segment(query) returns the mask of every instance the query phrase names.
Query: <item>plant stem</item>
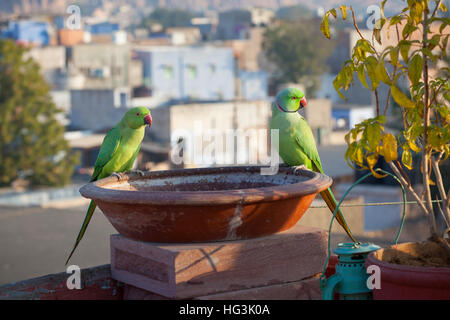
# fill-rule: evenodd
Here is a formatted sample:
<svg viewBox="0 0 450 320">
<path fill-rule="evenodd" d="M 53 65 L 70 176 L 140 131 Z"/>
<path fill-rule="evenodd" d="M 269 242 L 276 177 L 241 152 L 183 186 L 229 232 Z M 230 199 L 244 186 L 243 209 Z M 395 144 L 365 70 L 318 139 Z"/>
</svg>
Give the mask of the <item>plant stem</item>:
<svg viewBox="0 0 450 320">
<path fill-rule="evenodd" d="M 430 154 L 428 146 L 428 129 L 430 122 L 430 116 L 428 103 L 429 99 L 428 67 L 428 57 L 423 52 L 423 59 L 424 63 L 423 68 L 424 96 L 424 117 L 423 121 L 424 131 L 423 135 L 424 139 L 422 147 L 422 165 L 423 183 L 425 191 L 425 202 L 429 213 L 428 216 L 428 220 L 430 227 L 431 238 L 437 238 L 437 228 L 432 205 L 431 193 L 429 181 L 429 164 Z M 423 29 L 422 45 L 424 50 L 427 46 L 428 32 L 427 33 L 428 23 L 428 8 L 425 8 L 423 15 L 423 19 L 422 23 Z"/>
<path fill-rule="evenodd" d="M 357 25 L 354 11 L 352 7 L 350 5 L 350 9 L 352 13 L 353 23 L 355 28 L 357 32 L 361 38 L 361 39 L 365 39 L 361 33 Z"/>
<path fill-rule="evenodd" d="M 377 116 L 380 116 L 379 98 L 377 89 L 375 89 L 374 94 L 375 92 L 376 104 L 376 112 Z"/>
<path fill-rule="evenodd" d="M 438 9 L 441 4 L 442 0 L 439 0 L 439 1 L 436 6 L 430 18 L 430 19 L 434 17 L 437 12 Z"/>
<path fill-rule="evenodd" d="M 429 215 L 429 211 L 428 210 L 423 203 L 422 199 L 421 199 L 412 187 L 405 179 L 393 162 L 388 162 L 389 165 L 399 179 L 402 184 L 410 193 L 415 199 L 417 203 L 422 209 L 427 216 Z"/>
<path fill-rule="evenodd" d="M 443 212 L 445 216 L 445 218 L 448 224 L 450 221 L 450 210 L 447 204 L 447 198 L 446 193 L 444 188 L 441 174 L 438 163 L 442 155 L 442 151 L 436 160 L 433 156 L 431 159 L 432 168 L 435 174 L 436 180 L 436 184 L 438 188 L 441 198 L 443 202 Z"/>
</svg>

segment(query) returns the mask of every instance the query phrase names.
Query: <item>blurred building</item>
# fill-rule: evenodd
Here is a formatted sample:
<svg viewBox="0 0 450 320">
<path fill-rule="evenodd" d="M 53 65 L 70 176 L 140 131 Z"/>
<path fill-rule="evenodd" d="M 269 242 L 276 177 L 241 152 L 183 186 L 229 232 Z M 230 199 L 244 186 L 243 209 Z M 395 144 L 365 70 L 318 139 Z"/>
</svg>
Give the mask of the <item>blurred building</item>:
<svg viewBox="0 0 450 320">
<path fill-rule="evenodd" d="M 245 100 L 259 100 L 268 98 L 268 80 L 267 73 L 263 71 L 249 71 L 241 70 L 239 73 L 239 77 L 237 80 L 240 85 L 240 90 L 238 94 L 238 97 Z"/>
<path fill-rule="evenodd" d="M 243 150 L 243 158 L 249 158 L 249 153 L 258 154 L 258 149 L 263 152 L 267 150 L 270 134 L 267 130 L 271 113 L 270 102 L 266 100 L 252 101 L 214 102 L 178 104 L 151 109 L 153 118 L 158 120 L 154 122 L 149 133 L 153 141 L 162 145 L 171 144 L 173 151 L 178 141 L 183 141 L 184 145 L 183 152 L 186 156 L 187 162 L 182 166 L 204 166 L 208 160 L 192 156 L 193 153 L 205 154 L 212 142 L 223 138 L 223 150 L 215 150 L 213 163 L 220 164 L 221 160 L 227 159 L 234 163 L 233 154 L 237 151 L 226 144 L 226 135 L 235 134 L 234 139 L 252 133 L 247 130 L 260 129 L 268 136 L 262 136 L 263 139 L 257 139 L 246 141 Z M 239 142 L 235 141 L 237 149 Z"/>
<path fill-rule="evenodd" d="M 300 110 L 300 114 L 304 116 L 310 127 L 312 131 L 317 145 L 326 145 L 330 144 L 330 136 L 332 132 L 333 127 L 332 110 L 332 102 L 328 99 L 308 99 L 308 106 Z"/>
<path fill-rule="evenodd" d="M 224 40 L 235 39 L 246 39 L 250 37 L 249 31 L 253 27 L 257 26 L 261 27 L 269 25 L 275 17 L 275 13 L 271 10 L 264 8 L 253 8 L 246 10 L 233 10 L 221 12 L 219 14 L 216 38 Z"/>
<path fill-rule="evenodd" d="M 109 89 L 92 89 L 70 90 L 71 108 L 69 115 L 72 128 L 84 130 L 99 131 L 112 128 L 123 116 L 131 104 L 130 101 L 131 97 L 129 88 L 125 87 Z"/>
<path fill-rule="evenodd" d="M 191 19 L 191 25 L 199 29 L 201 36 L 201 37 L 203 41 L 207 40 L 211 40 L 216 30 L 216 26 L 210 18 L 206 17 L 196 17 Z"/>
<path fill-rule="evenodd" d="M 336 130 L 343 130 L 347 131 L 353 128 L 358 123 L 369 118 L 375 117 L 375 112 L 374 107 L 370 106 L 346 104 L 333 104 L 332 115 L 334 122 L 333 128 Z"/>
<path fill-rule="evenodd" d="M 86 88 L 87 89 L 101 89 L 123 87 L 135 87 L 142 84 L 141 62 L 133 59 L 130 45 L 102 44 L 80 44 L 71 47 L 68 51 L 68 59 L 69 69 L 76 70 L 77 74 L 83 78 L 82 82 L 78 89 Z"/>
<path fill-rule="evenodd" d="M 250 8 L 251 16 L 252 26 L 266 26 L 270 24 L 275 18 L 275 12 L 272 10 L 265 8 L 260 7 Z"/>
<path fill-rule="evenodd" d="M 232 10 L 228 11 L 220 12 L 219 15 L 216 37 L 218 39 L 226 40 L 231 39 L 244 39 L 247 37 L 247 33 L 250 28 L 252 24 L 252 13 L 248 10 Z"/>
<path fill-rule="evenodd" d="M 224 48 L 208 46 L 170 47 L 153 47 L 135 47 L 136 57 L 143 63 L 143 71 L 144 85 L 150 88 L 152 96 L 178 100 L 231 100 L 235 98 L 234 68 L 235 68 L 232 50 L 228 48 Z"/>
<path fill-rule="evenodd" d="M 246 39 L 227 40 L 223 42 L 223 45 L 230 47 L 233 51 L 234 56 L 237 62 L 237 66 L 239 70 L 254 71 L 264 70 L 268 69 L 266 61 L 263 54 L 262 47 L 264 28 L 256 27 L 249 29 L 249 37 Z"/>
<path fill-rule="evenodd" d="M 227 135 L 234 134 L 236 139 L 240 137 L 247 139 L 243 157 L 249 159 L 250 153 L 254 156 L 258 154 L 258 161 L 271 152 L 268 145 L 270 138 L 269 122 L 271 117 L 271 102 L 268 98 L 263 100 L 222 102 L 212 102 L 175 104 L 153 108 L 151 112 L 154 119 L 149 135 L 154 143 L 165 145 L 170 143 L 172 150 L 176 149 L 176 144 L 185 143 L 184 151 L 192 156 L 193 152 L 207 153 L 210 144 L 218 139 L 222 139 L 222 143 L 226 144 Z M 303 113 L 311 127 L 318 145 L 327 145 L 332 128 L 331 107 L 331 101 L 324 99 L 310 99 Z M 219 161 L 225 158 L 229 160 L 232 155 L 219 154 L 215 153 Z M 202 165 L 201 159 L 196 163 L 194 158 L 190 158 L 190 164 Z M 203 143 L 197 140 L 203 138 Z M 252 136 L 255 132 L 258 136 Z M 235 153 L 238 150 L 230 150 Z M 226 145 L 222 148 L 227 149 Z"/>
<path fill-rule="evenodd" d="M 82 30 L 58 29 L 58 34 L 59 44 L 65 46 L 72 46 L 83 43 L 85 40 L 85 32 L 86 31 Z"/>
<path fill-rule="evenodd" d="M 115 31 L 119 31 L 120 30 L 119 25 L 118 23 L 113 23 L 106 21 L 104 22 L 97 23 L 91 24 L 86 24 L 86 31 L 90 32 L 93 35 L 112 35 Z"/>
<path fill-rule="evenodd" d="M 189 45 L 197 43 L 201 41 L 201 34 L 199 29 L 195 27 L 175 27 L 166 29 L 166 33 L 170 39 L 170 44 L 175 45 Z"/>
<path fill-rule="evenodd" d="M 14 39 L 15 41 L 26 44 L 37 45 L 49 45 L 51 38 L 51 27 L 49 23 L 44 21 L 22 20 L 17 21 L 9 21 L 7 29 L 4 29 L 1 35 L 2 37 Z"/>
<path fill-rule="evenodd" d="M 66 48 L 62 46 L 47 46 L 43 47 L 34 47 L 29 50 L 25 55 L 26 57 L 30 57 L 38 63 L 40 67 L 40 71 L 42 75 L 46 81 L 50 86 L 52 90 L 61 90 L 65 88 L 66 84 Z"/>
</svg>

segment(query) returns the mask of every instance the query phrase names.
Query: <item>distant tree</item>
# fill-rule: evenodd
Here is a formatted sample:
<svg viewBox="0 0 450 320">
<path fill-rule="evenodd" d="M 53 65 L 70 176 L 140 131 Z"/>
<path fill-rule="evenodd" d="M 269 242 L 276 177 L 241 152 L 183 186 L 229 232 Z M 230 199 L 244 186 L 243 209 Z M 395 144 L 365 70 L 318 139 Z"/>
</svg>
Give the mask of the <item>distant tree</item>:
<svg viewBox="0 0 450 320">
<path fill-rule="evenodd" d="M 8 185 L 19 177 L 29 181 L 31 185 L 63 185 L 69 182 L 78 157 L 70 152 L 70 148 L 64 137 L 64 128 L 55 118 L 61 111 L 54 104 L 49 94 L 49 87 L 40 74 L 38 64 L 30 58 L 25 58 L 26 49 L 11 40 L 0 40 L 0 185 Z"/>
<path fill-rule="evenodd" d="M 295 5 L 297 6 L 288 6 L 279 8 L 276 13 L 276 17 L 281 20 L 292 20 L 307 19 L 311 19 L 314 15 L 313 11 L 310 9 L 304 6 L 300 5 Z"/>
<path fill-rule="evenodd" d="M 195 16 L 192 12 L 184 10 L 178 9 L 156 8 L 149 16 L 143 19 L 142 24 L 143 27 L 150 28 L 153 23 L 158 23 L 162 25 L 164 29 L 171 27 L 180 27 L 189 26 L 191 19 Z"/>
<path fill-rule="evenodd" d="M 263 49 L 267 60 L 277 66 L 277 70 L 273 75 L 277 83 L 286 83 L 288 82 L 301 83 L 305 86 L 308 96 L 314 96 L 315 92 L 319 86 L 320 77 L 326 70 L 326 61 L 333 51 L 334 44 L 324 40 L 319 30 L 319 22 L 315 20 L 288 21 L 284 20 L 273 26 L 266 29 L 263 42 Z"/>
</svg>

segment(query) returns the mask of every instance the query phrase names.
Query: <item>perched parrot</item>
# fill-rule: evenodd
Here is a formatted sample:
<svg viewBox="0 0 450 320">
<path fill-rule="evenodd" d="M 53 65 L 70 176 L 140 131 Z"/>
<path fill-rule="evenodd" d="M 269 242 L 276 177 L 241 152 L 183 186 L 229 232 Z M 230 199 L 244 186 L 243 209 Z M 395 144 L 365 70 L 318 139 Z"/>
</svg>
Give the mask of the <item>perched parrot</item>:
<svg viewBox="0 0 450 320">
<path fill-rule="evenodd" d="M 101 145 L 90 182 L 98 180 L 107 177 L 111 175 L 131 170 L 140 149 L 141 143 L 144 137 L 146 125 L 152 126 L 152 118 L 149 110 L 144 107 L 135 107 L 126 112 L 118 124 L 107 133 Z M 90 221 L 97 204 L 92 200 L 88 208 L 87 212 L 73 248 L 66 262 L 67 264 L 83 236 Z"/>
<path fill-rule="evenodd" d="M 323 171 L 320 159 L 312 132 L 306 121 L 297 111 L 306 106 L 307 102 L 302 91 L 296 88 L 288 88 L 278 93 L 272 107 L 272 117 L 270 123 L 270 129 L 279 129 L 279 155 L 288 166 L 298 166 L 302 165 L 311 170 L 316 172 L 323 173 Z M 333 214 L 337 206 L 336 200 L 330 188 L 320 193 L 320 194 Z M 337 220 L 354 242 L 356 241 L 346 223 L 341 210 L 339 209 L 336 215 Z"/>
</svg>

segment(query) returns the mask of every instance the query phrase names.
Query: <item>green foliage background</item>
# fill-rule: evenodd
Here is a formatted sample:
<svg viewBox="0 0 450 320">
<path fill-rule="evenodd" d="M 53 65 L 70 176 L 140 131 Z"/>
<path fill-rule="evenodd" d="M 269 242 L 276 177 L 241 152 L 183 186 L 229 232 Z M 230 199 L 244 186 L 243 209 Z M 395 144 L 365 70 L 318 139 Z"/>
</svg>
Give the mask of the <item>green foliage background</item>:
<svg viewBox="0 0 450 320">
<path fill-rule="evenodd" d="M 326 61 L 330 56 L 333 50 L 334 45 L 334 41 L 328 41 L 322 35 L 319 29 L 319 22 L 316 20 L 303 20 L 295 21 L 281 20 L 278 24 L 273 27 L 269 27 L 264 34 L 263 49 L 268 60 L 276 65 L 278 69 L 275 76 L 278 83 L 286 83 L 291 82 L 303 84 L 306 89 L 306 93 L 309 97 L 313 97 L 320 84 L 320 76 L 327 70 Z"/>
<path fill-rule="evenodd" d="M 68 143 L 64 138 L 64 128 L 55 118 L 60 111 L 53 102 L 49 94 L 49 87 L 40 74 L 38 64 L 30 58 L 25 57 L 26 49 L 11 40 L 0 40 L 0 185 L 9 185 L 19 177 L 28 180 L 31 185 L 47 185 L 51 186 L 68 184 L 72 175 L 74 167 L 78 160 L 78 155 L 71 153 Z"/>
<path fill-rule="evenodd" d="M 174 9 L 156 8 L 149 16 L 143 19 L 141 25 L 149 29 L 153 23 L 160 23 L 164 29 L 171 27 L 182 27 L 190 25 L 190 21 L 194 16 L 194 14 L 188 11 L 179 9 Z"/>
</svg>

